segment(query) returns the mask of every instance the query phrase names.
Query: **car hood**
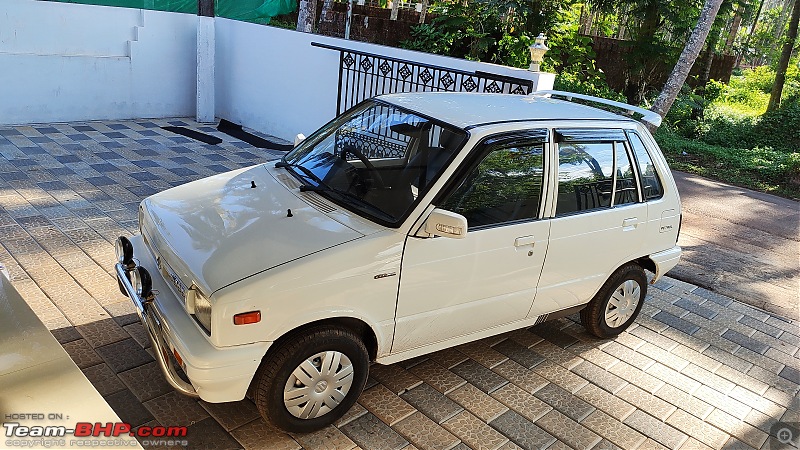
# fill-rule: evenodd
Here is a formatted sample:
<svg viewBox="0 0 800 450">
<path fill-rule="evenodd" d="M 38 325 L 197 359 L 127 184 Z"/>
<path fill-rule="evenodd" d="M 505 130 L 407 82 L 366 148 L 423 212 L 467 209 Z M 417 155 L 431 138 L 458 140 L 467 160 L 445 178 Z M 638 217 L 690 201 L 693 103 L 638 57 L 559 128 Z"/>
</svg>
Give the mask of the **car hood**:
<svg viewBox="0 0 800 450">
<path fill-rule="evenodd" d="M 194 285 L 207 295 L 235 282 L 282 264 L 363 236 L 363 234 L 335 220 L 311 206 L 274 178 L 263 164 L 206 178 L 158 193 L 144 200 L 141 221 L 142 232 L 148 244 L 160 260 L 161 272 L 171 269 L 170 277 L 176 274 L 187 287 Z"/>
</svg>

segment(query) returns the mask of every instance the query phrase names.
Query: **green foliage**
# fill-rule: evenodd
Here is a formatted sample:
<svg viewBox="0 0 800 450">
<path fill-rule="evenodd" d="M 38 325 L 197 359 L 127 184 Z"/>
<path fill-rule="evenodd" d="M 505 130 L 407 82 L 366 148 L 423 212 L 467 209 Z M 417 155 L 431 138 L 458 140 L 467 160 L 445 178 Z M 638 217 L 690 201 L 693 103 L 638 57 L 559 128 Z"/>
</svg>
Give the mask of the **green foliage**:
<svg viewBox="0 0 800 450">
<path fill-rule="evenodd" d="M 579 74 L 567 72 L 557 74 L 554 85 L 554 89 L 564 91 L 594 96 L 622 102 L 626 100 L 623 95 L 613 90 L 605 83 L 604 79 L 598 79 L 588 80 Z"/>
</svg>

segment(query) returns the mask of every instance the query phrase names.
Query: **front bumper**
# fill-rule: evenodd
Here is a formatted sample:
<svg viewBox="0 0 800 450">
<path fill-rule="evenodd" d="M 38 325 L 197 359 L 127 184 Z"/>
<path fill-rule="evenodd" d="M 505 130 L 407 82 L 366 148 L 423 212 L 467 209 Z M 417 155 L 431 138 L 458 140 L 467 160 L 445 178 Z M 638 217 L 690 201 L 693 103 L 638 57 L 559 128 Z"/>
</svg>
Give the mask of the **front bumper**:
<svg viewBox="0 0 800 450">
<path fill-rule="evenodd" d="M 156 262 L 139 235 L 130 239 L 133 245 L 135 262 L 146 269 L 151 275 L 155 297 L 144 299 L 138 295 L 128 279 L 127 270 L 120 262 L 114 266 L 121 286 L 133 303 L 143 325 L 149 336 L 155 357 L 168 383 L 180 393 L 214 403 L 242 400 L 260 363 L 271 343 L 261 342 L 223 348 L 213 346 L 183 308 L 182 303 L 172 292 L 158 269 Z M 190 382 L 181 378 L 170 357 L 176 350 L 181 357 L 184 371 Z"/>
</svg>

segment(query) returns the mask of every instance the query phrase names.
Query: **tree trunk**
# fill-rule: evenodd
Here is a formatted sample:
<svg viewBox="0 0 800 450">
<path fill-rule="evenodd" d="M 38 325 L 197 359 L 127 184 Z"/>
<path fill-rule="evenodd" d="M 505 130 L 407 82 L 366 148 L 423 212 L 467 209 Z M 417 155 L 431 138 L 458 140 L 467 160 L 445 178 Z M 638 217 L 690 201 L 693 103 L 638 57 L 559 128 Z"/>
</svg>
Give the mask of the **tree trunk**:
<svg viewBox="0 0 800 450">
<path fill-rule="evenodd" d="M 691 34 L 677 63 L 660 94 L 650 109 L 663 117 L 668 113 L 700 52 L 711 29 L 722 2 L 722 0 L 706 0 L 695 27 Z M 648 128 L 654 131 L 655 127 L 648 124 Z"/>
<path fill-rule="evenodd" d="M 728 36 L 722 53 L 728 55 L 732 54 L 733 46 L 740 27 L 742 18 L 739 12 L 739 8 L 737 6 L 737 10 L 730 28 Z"/>
<path fill-rule="evenodd" d="M 704 56 L 702 63 L 702 69 L 698 85 L 703 92 L 710 79 L 710 74 L 717 44 L 721 36 L 721 29 L 716 30 L 712 29 L 706 43 L 706 53 Z"/>
<path fill-rule="evenodd" d="M 744 52 L 748 51 L 750 47 L 750 43 L 756 27 L 758 23 L 762 9 L 763 9 L 764 0 L 760 0 L 759 4 L 752 23 L 746 40 L 744 46 L 742 50 L 742 54 L 737 58 L 736 67 L 739 68 Z"/>
<path fill-rule="evenodd" d="M 793 47 L 797 37 L 798 27 L 800 20 L 800 0 L 795 0 L 787 34 L 786 33 L 780 60 L 776 72 L 776 76 L 771 93 L 767 111 L 773 111 L 779 108 L 783 89 L 785 82 L 785 77 Z"/>
<path fill-rule="evenodd" d="M 333 0 L 324 0 L 322 9 L 320 17 L 320 23 L 325 22 L 331 22 L 333 19 L 333 15 L 332 11 L 333 7 Z"/>
<path fill-rule="evenodd" d="M 297 26 L 296 30 L 301 32 L 314 33 L 314 24 L 316 17 L 316 12 L 317 4 L 316 0 L 300 0 L 299 6 Z"/>
<path fill-rule="evenodd" d="M 426 16 L 429 5 L 429 0 L 422 0 L 422 4 L 421 11 L 419 17 L 419 22 L 420 24 L 425 23 Z"/>
<path fill-rule="evenodd" d="M 398 19 L 400 0 L 392 0 L 392 3 L 390 16 L 390 20 L 396 20 Z"/>
</svg>

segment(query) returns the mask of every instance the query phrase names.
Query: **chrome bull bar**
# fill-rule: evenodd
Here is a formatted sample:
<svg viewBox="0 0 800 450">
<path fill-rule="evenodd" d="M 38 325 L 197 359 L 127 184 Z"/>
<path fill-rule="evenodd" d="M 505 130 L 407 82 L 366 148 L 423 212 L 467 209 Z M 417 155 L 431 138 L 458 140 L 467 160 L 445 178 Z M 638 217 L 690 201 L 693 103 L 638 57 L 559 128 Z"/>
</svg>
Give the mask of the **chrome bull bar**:
<svg viewBox="0 0 800 450">
<path fill-rule="evenodd" d="M 152 298 L 148 299 L 141 298 L 132 285 L 128 277 L 128 269 L 121 263 L 116 263 L 115 269 L 119 282 L 136 307 L 137 313 L 148 334 L 156 359 L 163 374 L 167 381 L 175 390 L 184 395 L 194 398 L 200 398 L 192 384 L 182 379 L 170 361 L 170 350 L 165 341 L 161 324 L 163 320 Z"/>
</svg>

